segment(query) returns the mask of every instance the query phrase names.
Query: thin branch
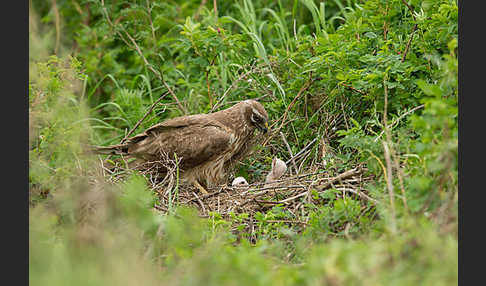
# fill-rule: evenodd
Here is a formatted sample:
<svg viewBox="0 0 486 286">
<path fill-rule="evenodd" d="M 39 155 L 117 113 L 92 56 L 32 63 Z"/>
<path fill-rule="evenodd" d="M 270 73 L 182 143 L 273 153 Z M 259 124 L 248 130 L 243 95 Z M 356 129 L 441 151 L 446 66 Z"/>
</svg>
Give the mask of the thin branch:
<svg viewBox="0 0 486 286">
<path fill-rule="evenodd" d="M 405 190 L 404 185 L 403 177 L 404 177 L 403 171 L 400 166 L 398 159 L 398 156 L 394 156 L 394 163 L 398 178 L 399 178 L 400 188 L 402 195 L 402 200 L 405 208 L 408 212 L 408 207 L 407 203 Z"/>
<path fill-rule="evenodd" d="M 347 191 L 355 194 L 359 196 L 376 204 L 378 201 L 370 197 L 362 192 L 355 190 L 351 188 L 337 188 L 338 191 L 342 191 L 345 192 Z"/>
<path fill-rule="evenodd" d="M 207 213 L 206 210 L 206 209 L 203 203 L 195 192 L 192 192 L 192 193 L 196 198 L 201 207 L 202 207 L 203 213 Z"/>
<path fill-rule="evenodd" d="M 332 184 L 336 182 L 336 181 L 343 180 L 352 176 L 360 174 L 363 170 L 358 166 L 343 173 L 335 177 L 330 179 L 329 181 L 322 185 L 318 187 L 318 191 L 321 192 L 332 185 Z"/>
<path fill-rule="evenodd" d="M 412 16 L 415 22 L 416 19 L 415 16 L 413 12 L 414 12 L 414 10 L 405 0 L 401 0 L 403 4 L 404 3 L 405 4 L 411 13 Z"/>
<path fill-rule="evenodd" d="M 102 8 L 103 11 L 109 25 L 114 29 L 115 33 L 119 35 L 120 39 L 128 46 L 131 48 L 134 48 L 125 38 L 115 26 L 111 20 L 109 16 L 106 8 L 104 5 L 104 0 L 101 0 Z"/>
<path fill-rule="evenodd" d="M 301 96 L 305 91 L 309 89 L 312 84 L 316 81 L 321 79 L 322 78 L 318 77 L 311 79 L 312 73 L 311 71 L 309 80 L 302 86 L 298 93 L 287 107 L 287 108 L 283 115 L 270 126 L 271 129 L 274 125 L 275 125 L 280 121 L 282 122 L 281 123 L 279 127 L 269 135 L 266 139 L 262 144 L 264 146 L 272 139 L 274 135 L 282 129 L 286 122 L 287 117 L 290 110 Z"/>
<path fill-rule="evenodd" d="M 146 0 L 147 5 L 148 15 L 150 25 L 153 39 L 154 46 L 156 45 L 155 30 L 153 24 L 151 13 L 152 11 L 152 7 L 150 7 L 150 5 L 149 0 Z"/>
<path fill-rule="evenodd" d="M 318 188 L 319 192 L 320 193 L 330 186 L 335 182 L 339 180 L 342 180 L 349 177 L 357 174 L 361 172 L 361 170 L 357 168 L 353 168 L 353 169 L 347 171 L 331 179 L 327 182 Z M 280 203 L 285 203 L 296 199 L 306 195 L 307 193 L 308 192 L 304 192 L 302 193 L 297 195 L 280 201 Z"/>
<path fill-rule="evenodd" d="M 290 160 L 292 163 L 295 170 L 296 174 L 298 174 L 298 169 L 295 162 L 294 157 L 292 153 L 292 151 L 283 133 L 281 132 L 279 132 L 283 141 L 286 146 L 288 151 L 291 158 Z"/>
<path fill-rule="evenodd" d="M 148 61 L 143 54 L 140 48 L 136 42 L 133 37 L 131 37 L 129 33 L 124 29 L 124 31 L 126 35 L 130 40 L 133 44 L 135 48 L 138 53 L 142 58 L 146 66 L 162 81 L 164 85 L 177 103 L 180 109 L 186 114 L 188 113 L 187 111 L 180 102 L 179 100 L 173 91 L 164 79 L 161 73 L 155 70 L 151 64 Z"/>
<path fill-rule="evenodd" d="M 204 200 L 205 199 L 212 197 L 223 192 L 224 190 L 224 189 L 222 186 L 219 191 L 214 192 L 202 195 L 201 196 L 200 198 Z M 185 202 L 186 204 L 190 202 L 197 200 L 193 198 L 194 199 L 191 199 Z M 211 188 L 206 189 L 209 191 L 210 189 Z"/>
<path fill-rule="evenodd" d="M 391 129 L 398 124 L 399 121 L 406 116 L 411 113 L 412 113 L 417 110 L 424 107 L 425 105 L 422 104 L 422 105 L 417 106 L 403 114 L 399 117 L 393 121 L 389 128 Z M 376 141 L 384 134 L 385 130 L 383 130 L 374 140 L 374 142 L 378 142 Z"/>
<path fill-rule="evenodd" d="M 271 223 L 281 223 L 281 222 L 285 223 L 302 224 L 306 226 L 309 225 L 305 222 L 292 220 L 264 220 L 264 222 Z"/>
<path fill-rule="evenodd" d="M 162 95 L 152 104 L 148 110 L 144 115 L 135 125 L 127 134 L 121 141 L 120 144 L 124 143 L 128 138 L 139 126 L 146 118 L 152 111 L 157 104 L 169 93 L 167 92 Z"/>
<path fill-rule="evenodd" d="M 284 124 L 286 120 L 288 113 L 293 106 L 296 102 L 299 97 L 308 89 L 309 89 L 313 82 L 320 78 L 311 79 L 311 77 L 301 88 L 298 93 L 294 98 L 287 108 L 281 120 L 282 121 L 281 124 L 277 130 L 278 131 L 280 131 Z M 310 78 L 312 75 L 312 73 L 310 73 Z"/>
<path fill-rule="evenodd" d="M 351 90 L 356 92 L 360 94 L 365 96 L 367 95 L 366 93 L 361 91 L 362 90 L 359 90 L 349 85 L 344 83 L 339 83 L 342 85 L 350 89 Z"/>
<path fill-rule="evenodd" d="M 303 168 L 303 166 L 307 159 L 310 155 L 311 154 L 311 150 L 307 150 L 302 156 L 302 157 L 297 160 L 300 160 L 301 161 L 301 165 L 300 163 L 298 171 L 300 172 Z"/>
<path fill-rule="evenodd" d="M 292 157 L 286 162 L 284 163 L 288 164 L 292 161 L 299 157 L 301 155 L 317 141 L 319 137 L 315 137 L 313 140 L 300 151 Z"/>
<path fill-rule="evenodd" d="M 387 37 L 388 29 L 386 21 L 384 21 L 383 27 L 384 33 L 383 31 L 384 37 L 384 39 L 385 43 L 387 41 Z"/>
<path fill-rule="evenodd" d="M 405 60 L 407 54 L 409 50 L 411 43 L 413 39 L 413 37 L 418 25 L 416 23 L 413 28 L 408 41 L 404 52 L 403 55 L 401 62 L 403 63 Z"/>
<path fill-rule="evenodd" d="M 413 28 L 408 41 L 405 49 L 403 54 L 401 62 L 403 63 L 409 50 L 413 37 L 418 25 L 416 22 L 414 26 Z M 409 10 L 414 21 L 415 23 L 416 21 L 416 18 L 414 14 L 414 9 L 404 0 L 402 0 L 402 3 L 407 6 L 407 7 Z"/>
<path fill-rule="evenodd" d="M 272 182 L 272 184 L 277 183 L 288 182 L 302 178 L 312 176 L 325 174 L 321 172 L 315 172 L 313 173 L 304 174 L 297 176 L 290 177 L 283 179 L 277 180 Z M 253 183 L 248 186 L 250 187 L 254 187 L 266 185 L 268 183 L 262 182 L 258 183 Z M 288 164 L 287 162 L 286 164 Z M 306 180 L 305 182 L 307 182 Z"/>
</svg>

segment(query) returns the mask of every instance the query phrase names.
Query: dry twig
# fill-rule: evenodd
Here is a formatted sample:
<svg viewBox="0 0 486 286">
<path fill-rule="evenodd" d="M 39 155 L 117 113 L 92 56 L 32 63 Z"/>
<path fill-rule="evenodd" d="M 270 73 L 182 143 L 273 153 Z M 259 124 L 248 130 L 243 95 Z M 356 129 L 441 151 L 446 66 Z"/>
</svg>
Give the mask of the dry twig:
<svg viewBox="0 0 486 286">
<path fill-rule="evenodd" d="M 152 111 L 157 104 L 169 93 L 167 92 L 166 92 L 157 99 L 150 107 L 144 115 L 135 125 L 125 136 L 121 141 L 120 144 L 122 144 L 139 126 Z"/>
<path fill-rule="evenodd" d="M 396 215 L 394 197 L 392 174 L 391 155 L 390 156 L 389 144 L 391 141 L 391 135 L 389 131 L 387 119 L 388 92 L 386 82 L 386 77 L 383 82 L 384 86 L 384 110 L 383 121 L 386 138 L 387 139 L 382 141 L 384 151 L 384 155 L 386 164 L 387 174 L 386 181 L 390 199 L 391 210 L 392 214 L 392 231 L 395 232 L 396 230 Z"/>
<path fill-rule="evenodd" d="M 283 133 L 281 132 L 279 132 L 283 141 L 286 146 L 289 153 L 291 159 L 288 161 L 291 161 L 293 165 L 295 172 L 295 174 L 298 174 L 298 170 L 295 162 L 294 157 L 292 153 L 292 151 Z"/>
<path fill-rule="evenodd" d="M 414 34 L 418 26 L 416 23 L 413 28 L 408 41 L 401 60 L 402 64 L 404 62 L 412 42 Z"/>
<path fill-rule="evenodd" d="M 294 160 L 300 156 L 317 141 L 319 137 L 316 137 L 307 145 L 300 151 L 284 163 L 288 164 L 293 160 Z"/>
</svg>

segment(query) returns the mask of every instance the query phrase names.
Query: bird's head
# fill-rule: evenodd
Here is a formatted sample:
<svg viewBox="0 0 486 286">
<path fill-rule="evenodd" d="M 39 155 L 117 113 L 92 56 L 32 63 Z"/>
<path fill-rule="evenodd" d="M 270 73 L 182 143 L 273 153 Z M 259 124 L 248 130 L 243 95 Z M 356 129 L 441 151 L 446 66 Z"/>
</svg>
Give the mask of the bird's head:
<svg viewBox="0 0 486 286">
<path fill-rule="evenodd" d="M 269 130 L 268 121 L 268 115 L 262 104 L 255 100 L 246 100 L 245 108 L 244 115 L 245 113 L 245 118 L 250 125 L 257 128 L 261 131 L 265 133 Z"/>
<path fill-rule="evenodd" d="M 286 171 L 287 170 L 287 166 L 285 162 L 280 159 L 276 157 L 275 157 L 272 162 L 272 169 L 271 171 L 275 178 L 277 179 L 281 177 Z"/>
<path fill-rule="evenodd" d="M 266 183 L 269 183 L 279 179 L 286 171 L 287 170 L 287 166 L 285 162 L 276 157 L 275 157 L 272 162 L 272 168 L 266 178 Z"/>
<path fill-rule="evenodd" d="M 232 183 L 232 186 L 240 189 L 247 189 L 249 185 L 245 178 L 243 177 L 238 177 L 234 179 Z"/>
</svg>

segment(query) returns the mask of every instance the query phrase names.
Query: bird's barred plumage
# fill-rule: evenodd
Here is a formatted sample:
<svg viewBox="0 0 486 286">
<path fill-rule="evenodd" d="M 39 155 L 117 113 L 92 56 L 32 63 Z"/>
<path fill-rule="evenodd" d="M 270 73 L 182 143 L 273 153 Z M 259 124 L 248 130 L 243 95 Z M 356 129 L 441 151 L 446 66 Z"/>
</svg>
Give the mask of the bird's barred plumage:
<svg viewBox="0 0 486 286">
<path fill-rule="evenodd" d="M 183 116 L 170 119 L 149 128 L 142 133 L 127 139 L 125 143 L 106 147 L 95 147 L 94 152 L 105 154 L 117 154 L 135 157 L 139 162 L 160 161 L 165 153 L 172 160 L 175 153 L 180 160 L 179 167 L 184 181 L 195 182 L 208 186 L 221 183 L 226 174 L 226 170 L 235 162 L 246 157 L 253 144 L 254 132 L 256 128 L 266 132 L 268 127 L 268 116 L 262 104 L 254 100 L 244 100 L 227 109 L 215 113 Z"/>
</svg>

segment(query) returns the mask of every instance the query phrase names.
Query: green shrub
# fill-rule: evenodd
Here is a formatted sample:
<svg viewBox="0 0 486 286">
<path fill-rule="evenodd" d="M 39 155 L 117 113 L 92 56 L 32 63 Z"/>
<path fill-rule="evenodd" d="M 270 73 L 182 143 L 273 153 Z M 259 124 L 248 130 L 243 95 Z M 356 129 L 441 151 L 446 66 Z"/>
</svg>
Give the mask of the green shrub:
<svg viewBox="0 0 486 286">
<path fill-rule="evenodd" d="M 333 1 L 217 1 L 217 16 L 210 1 L 122 1 L 58 0 L 54 1 L 32 1 L 30 18 L 29 127 L 29 188 L 31 208 L 29 214 L 29 277 L 31 284 L 70 284 L 217 285 L 412 285 L 457 285 L 457 147 L 458 143 L 457 98 L 457 1 L 408 1 L 412 11 L 401 0 Z M 242 99 L 257 98 L 264 103 L 273 126 L 270 140 L 236 168 L 233 175 L 242 175 L 252 182 L 262 181 L 274 155 L 287 161 L 290 156 L 278 133 L 282 131 L 294 155 L 315 138 L 319 139 L 301 165 L 304 172 L 323 168 L 332 176 L 363 163 L 372 181 L 363 187 L 374 201 L 360 199 L 356 195 L 336 196 L 343 193 L 334 188 L 320 194 L 311 192 L 314 203 L 302 202 L 310 214 L 303 218 L 280 205 L 255 214 L 252 232 L 247 224 L 250 214 L 233 214 L 229 222 L 213 211 L 208 219 L 199 218 L 194 210 L 172 206 L 167 216 L 152 210 L 158 200 L 142 175 L 130 172 L 123 181 L 106 181 L 98 164 L 99 158 L 87 154 L 87 145 L 118 144 L 162 95 L 162 99 L 140 124 L 135 133 L 165 119 L 188 113 L 208 112 L 225 108 Z"/>
</svg>

